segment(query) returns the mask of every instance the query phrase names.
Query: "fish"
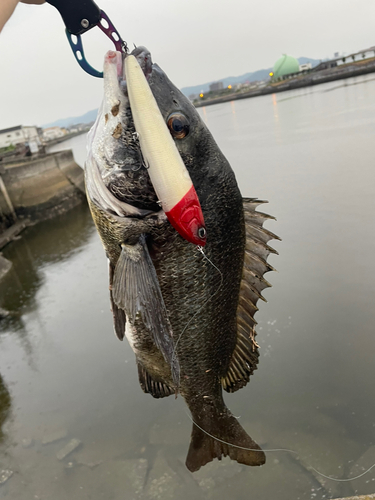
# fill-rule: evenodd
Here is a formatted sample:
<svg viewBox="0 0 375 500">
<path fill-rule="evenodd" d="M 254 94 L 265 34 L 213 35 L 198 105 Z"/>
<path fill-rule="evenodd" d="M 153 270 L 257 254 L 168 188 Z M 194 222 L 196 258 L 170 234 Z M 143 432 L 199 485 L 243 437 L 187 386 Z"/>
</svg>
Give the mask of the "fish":
<svg viewBox="0 0 375 500">
<path fill-rule="evenodd" d="M 115 333 L 120 340 L 127 338 L 134 352 L 140 387 L 156 399 L 181 394 L 189 408 L 193 425 L 185 466 L 193 473 L 209 462 L 227 456 L 243 465 L 256 466 L 265 464 L 265 455 L 261 448 L 247 433 L 225 405 L 223 391 L 232 393 L 246 386 L 259 362 L 259 346 L 256 341 L 255 320 L 258 299 L 265 300 L 261 292 L 270 285 L 263 275 L 274 268 L 266 261 L 270 253 L 278 254 L 267 242 L 278 237 L 263 227 L 264 222 L 275 218 L 255 209 L 266 202 L 253 198 L 243 198 L 236 181 L 235 174 L 194 106 L 169 79 L 164 71 L 152 60 L 150 52 L 144 47 L 136 47 L 132 52 L 143 72 L 196 191 L 203 214 L 206 232 L 204 249 L 186 240 L 171 224 L 162 208 L 150 178 L 130 106 L 128 85 L 124 73 L 124 55 L 110 51 L 106 54 L 104 64 L 104 97 L 95 122 L 88 136 L 88 152 L 85 168 L 86 191 L 91 213 L 109 262 L 109 293 Z"/>
</svg>

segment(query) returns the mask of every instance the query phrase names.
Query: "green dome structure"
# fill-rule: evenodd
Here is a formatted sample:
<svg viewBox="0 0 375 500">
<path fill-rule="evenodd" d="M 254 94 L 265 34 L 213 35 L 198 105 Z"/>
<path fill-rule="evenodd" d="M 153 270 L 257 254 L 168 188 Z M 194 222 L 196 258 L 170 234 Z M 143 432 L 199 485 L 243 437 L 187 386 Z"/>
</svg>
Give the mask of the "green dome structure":
<svg viewBox="0 0 375 500">
<path fill-rule="evenodd" d="M 273 78 L 277 78 L 282 77 L 289 74 L 299 72 L 299 64 L 298 60 L 291 56 L 284 54 L 281 58 L 277 60 L 274 66 L 273 71 Z"/>
</svg>

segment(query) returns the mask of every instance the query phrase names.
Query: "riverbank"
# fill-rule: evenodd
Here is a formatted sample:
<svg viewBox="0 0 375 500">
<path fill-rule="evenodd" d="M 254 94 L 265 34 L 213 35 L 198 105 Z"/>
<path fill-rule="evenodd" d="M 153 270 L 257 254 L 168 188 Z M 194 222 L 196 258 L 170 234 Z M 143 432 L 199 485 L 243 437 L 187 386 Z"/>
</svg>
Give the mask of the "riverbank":
<svg viewBox="0 0 375 500">
<path fill-rule="evenodd" d="M 89 126 L 83 130 L 78 131 L 76 132 L 70 133 L 61 137 L 46 142 L 45 147 L 48 148 L 48 147 L 56 145 L 80 135 L 85 134 L 90 130 L 91 126 Z"/>
<path fill-rule="evenodd" d="M 195 107 L 202 107 L 220 103 L 266 95 L 325 83 L 333 81 L 362 75 L 375 72 L 375 58 L 345 64 L 324 70 L 318 71 L 305 74 L 279 82 L 272 83 L 262 88 L 246 92 L 240 92 L 226 95 L 211 99 L 204 100 L 194 103 Z"/>
</svg>

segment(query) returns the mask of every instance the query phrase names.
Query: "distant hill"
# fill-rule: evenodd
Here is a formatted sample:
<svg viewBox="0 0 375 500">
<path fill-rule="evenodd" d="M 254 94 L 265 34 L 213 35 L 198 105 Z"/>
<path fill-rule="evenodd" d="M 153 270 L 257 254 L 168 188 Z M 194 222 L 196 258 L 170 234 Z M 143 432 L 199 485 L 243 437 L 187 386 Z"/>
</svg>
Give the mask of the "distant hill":
<svg viewBox="0 0 375 500">
<path fill-rule="evenodd" d="M 302 64 L 311 63 L 313 68 L 319 64 L 322 60 L 313 59 L 304 57 L 299 57 L 301 58 L 298 58 L 299 63 Z"/>
<path fill-rule="evenodd" d="M 218 81 L 223 81 L 224 88 L 230 84 L 258 81 L 266 79 L 272 69 L 273 68 L 267 68 L 248 73 L 235 77 L 226 77 Z M 81 116 L 67 118 L 56 120 L 55 122 L 43 125 L 42 127 L 45 128 L 56 126 L 63 127 L 69 127 L 76 124 L 85 123 L 90 123 L 96 120 L 98 109 L 96 109 L 88 112 Z M 198 94 L 202 91 L 207 93 L 210 84 L 214 83 L 214 81 L 180 89 L 187 96 L 194 94 Z M 298 60 L 301 65 L 310 62 L 314 68 L 317 65 L 322 61 L 314 59 L 303 57 L 298 58 Z"/>
<path fill-rule="evenodd" d="M 63 119 L 56 120 L 56 121 L 48 124 L 42 125 L 43 128 L 54 127 L 54 126 L 63 127 L 69 127 L 76 124 L 86 123 L 87 124 L 92 122 L 95 121 L 97 115 L 98 109 L 96 109 L 88 112 L 81 116 L 75 117 L 71 117 Z"/>
<path fill-rule="evenodd" d="M 197 94 L 201 92 L 207 92 L 209 89 L 209 85 L 217 81 L 222 81 L 225 88 L 230 84 L 234 84 L 241 83 L 258 81 L 266 79 L 273 68 L 267 68 L 248 73 L 235 77 L 227 77 L 217 80 L 198 85 L 187 87 L 182 88 L 181 91 L 187 96 L 193 94 Z M 313 59 L 305 57 L 299 57 L 298 60 L 300 64 L 305 64 L 310 62 L 313 68 L 320 63 L 320 60 Z"/>
</svg>

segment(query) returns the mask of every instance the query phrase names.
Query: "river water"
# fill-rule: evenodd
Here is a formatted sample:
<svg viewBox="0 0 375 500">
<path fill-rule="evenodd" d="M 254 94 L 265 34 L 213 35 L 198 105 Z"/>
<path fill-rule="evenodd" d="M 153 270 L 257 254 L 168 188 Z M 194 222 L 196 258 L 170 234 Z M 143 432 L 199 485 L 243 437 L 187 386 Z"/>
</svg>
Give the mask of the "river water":
<svg viewBox="0 0 375 500">
<path fill-rule="evenodd" d="M 342 479 L 357 476 L 375 463 L 375 399 L 374 395 L 375 309 L 375 238 L 374 223 L 375 201 L 375 78 L 371 75 L 314 87 L 202 108 L 198 110 L 234 169 L 243 195 L 269 200 L 264 210 L 278 218 L 266 227 L 283 238 L 272 245 L 280 252 L 269 260 L 279 271 L 266 275 L 274 287 L 264 292 L 269 303 L 261 303 L 257 318 L 261 357 L 259 367 L 247 387 L 224 399 L 248 432 L 265 450 L 282 448 L 297 452 L 280 451 L 268 452 L 266 466 L 251 469 L 226 459 L 208 464 L 193 476 L 183 466 L 192 428 L 182 398 L 154 399 L 140 390 L 133 354 L 128 344 L 115 339 L 109 307 L 106 258 L 85 204 L 67 214 L 28 229 L 19 240 L 7 246 L 3 253 L 14 265 L 0 289 L 0 306 L 11 313 L 0 325 L 0 468 L 14 473 L 0 488 L 0 497 L 12 499 L 182 499 L 320 499 L 375 492 L 375 469 L 355 481 L 335 482 L 317 473 Z M 72 147 L 78 163 L 85 161 L 85 136 L 79 136 L 53 149 Z M 65 458 L 58 460 L 57 455 L 73 438 L 81 444 Z"/>
</svg>

